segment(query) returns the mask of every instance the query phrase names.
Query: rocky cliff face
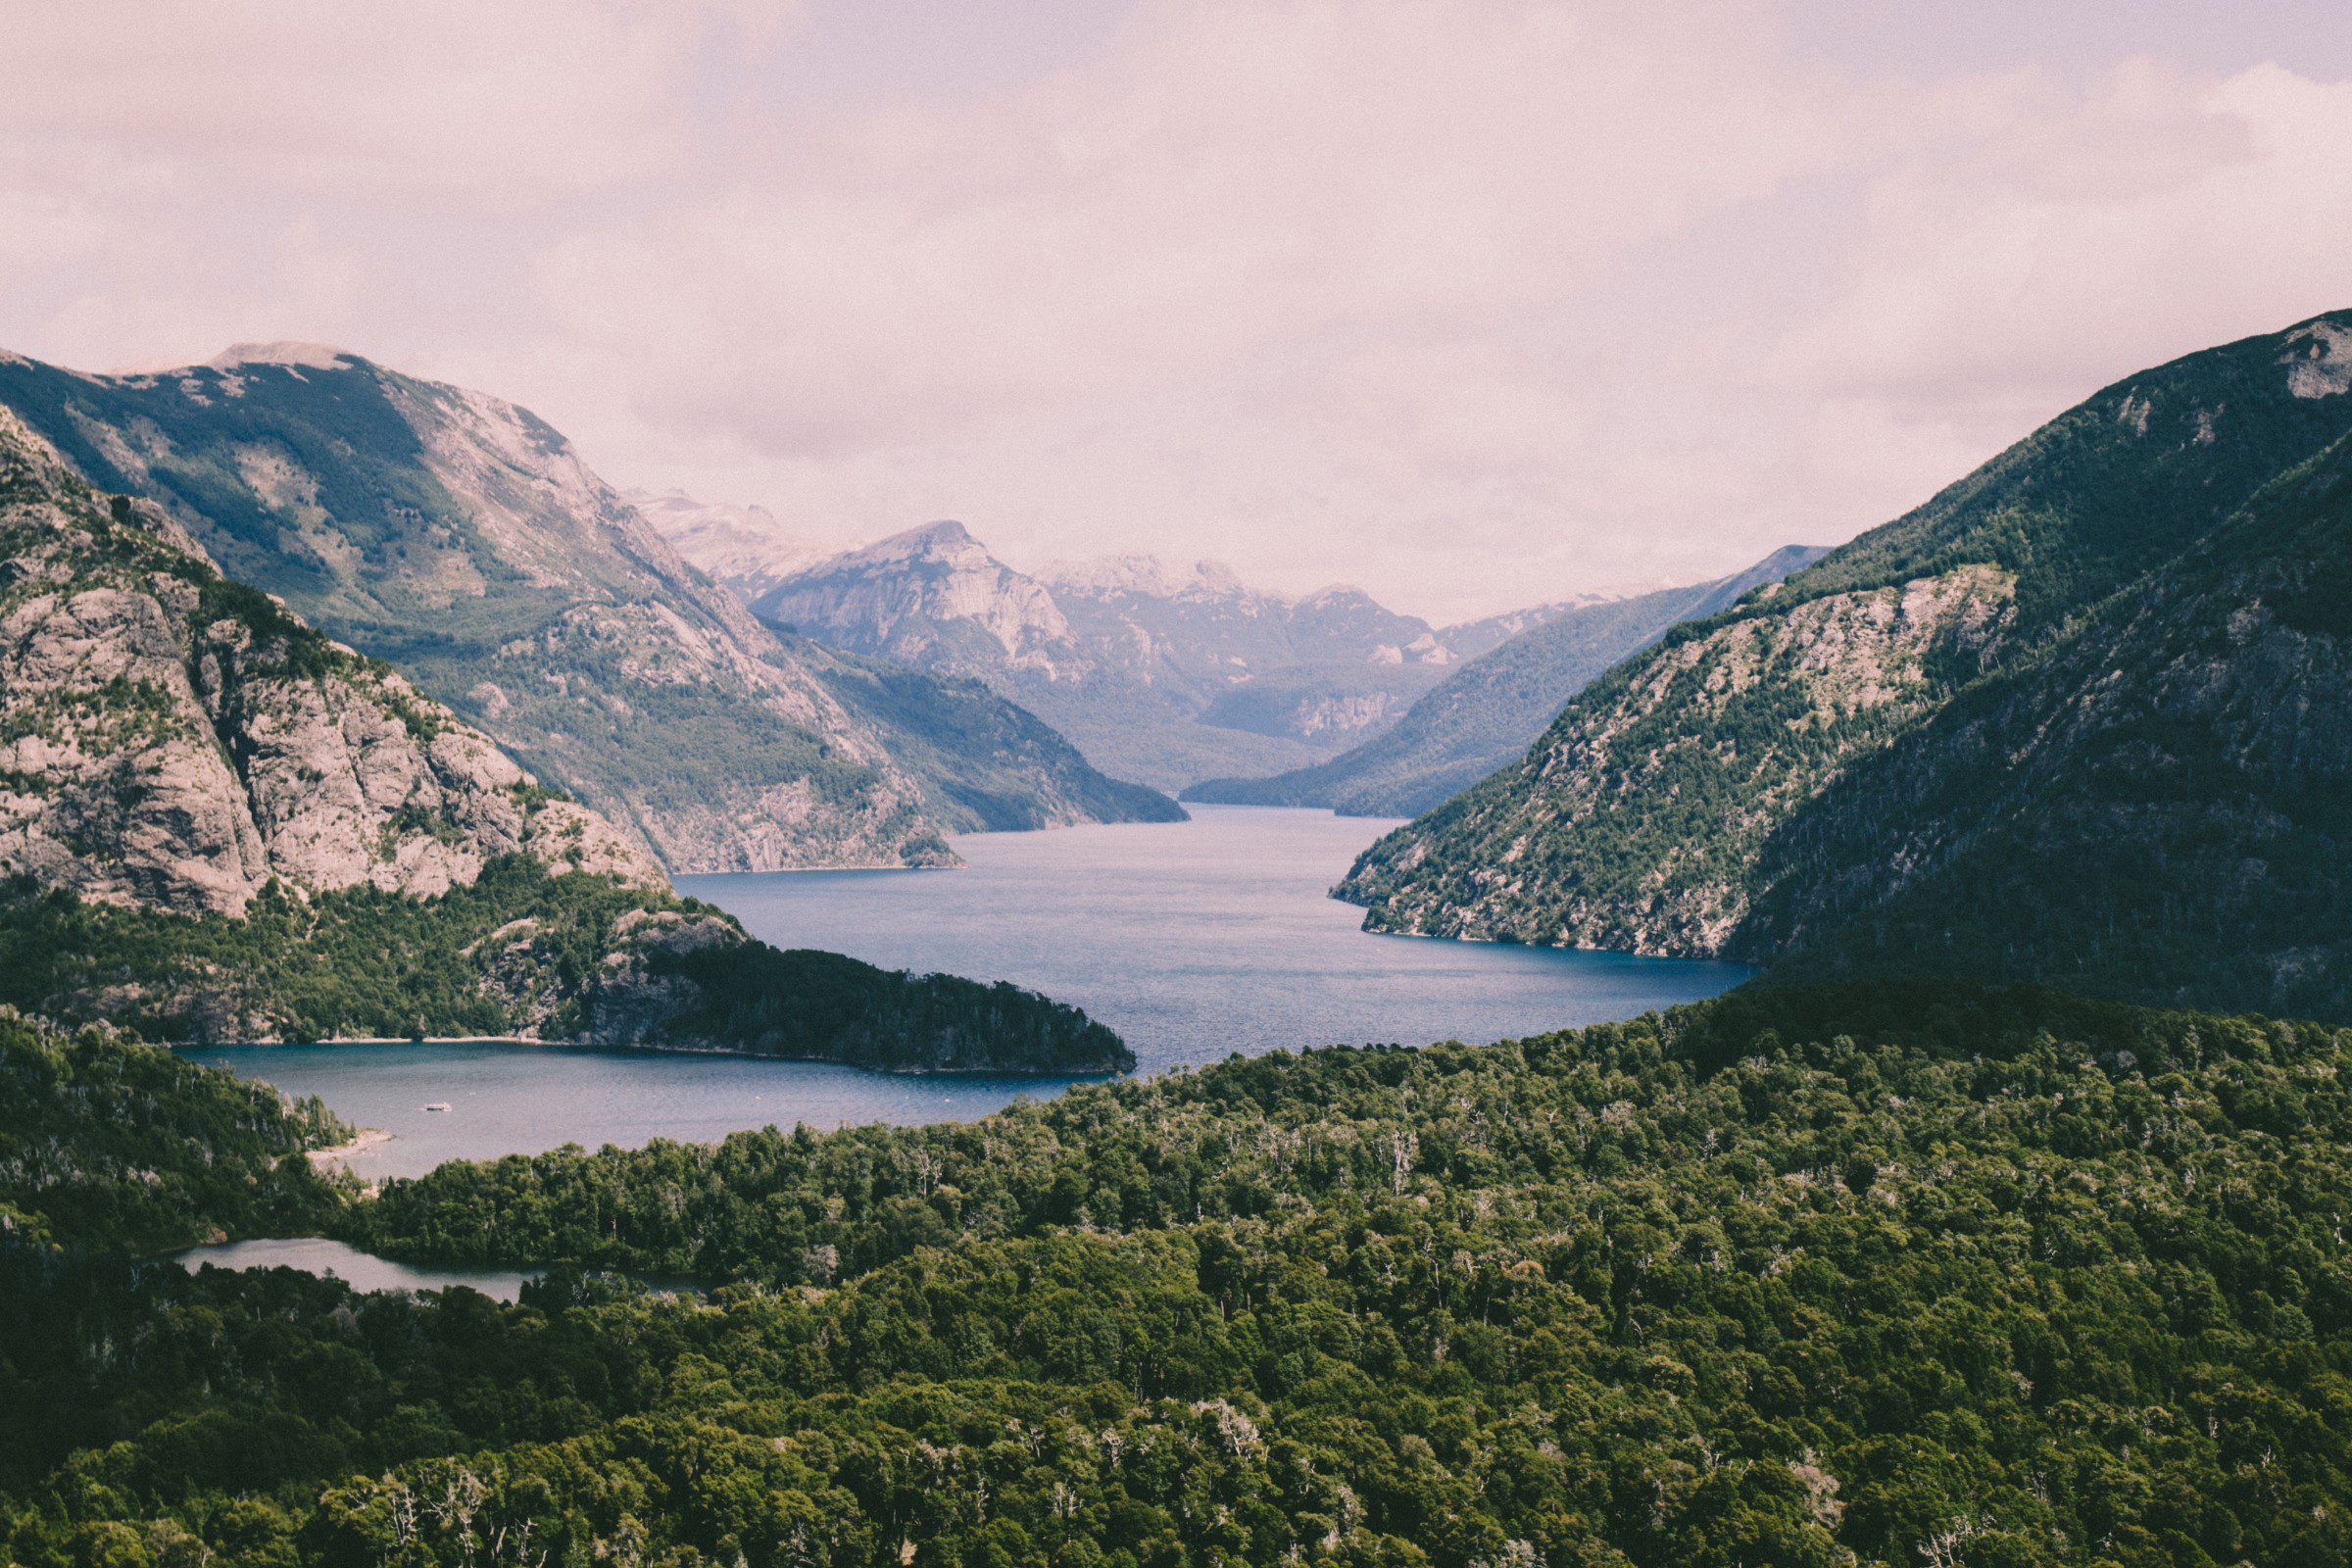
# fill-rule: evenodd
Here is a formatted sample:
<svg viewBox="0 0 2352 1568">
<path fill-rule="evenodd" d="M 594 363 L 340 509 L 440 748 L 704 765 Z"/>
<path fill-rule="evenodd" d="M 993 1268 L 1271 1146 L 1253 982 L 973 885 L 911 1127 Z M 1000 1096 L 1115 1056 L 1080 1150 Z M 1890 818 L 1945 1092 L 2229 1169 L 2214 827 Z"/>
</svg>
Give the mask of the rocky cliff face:
<svg viewBox="0 0 2352 1568">
<path fill-rule="evenodd" d="M 2002 976 L 2076 975 L 2132 995 L 2164 995 L 2265 1005 L 2251 970 L 2285 973 L 2299 948 L 2326 949 L 2341 902 L 2314 891 L 2278 848 L 2333 865 L 2325 844 L 2259 824 L 2304 823 L 2336 808 L 2330 717 L 2291 743 L 2300 715 L 2332 714 L 2342 688 L 2323 611 L 2343 539 L 2327 455 L 2352 425 L 2352 399 L 2336 387 L 2349 318 L 2329 318 L 2161 366 L 2103 391 L 1905 517 L 1859 539 L 1719 620 L 1683 629 L 1582 693 L 1519 765 L 1374 845 L 1341 888 L 1378 928 L 1759 958 L 1814 951 L 1828 963 L 1962 967 Z M 2210 881 L 2276 917 L 2255 960 L 2249 924 L 2190 916 Z M 2074 962 L 2061 950 L 2070 938 L 2095 954 L 2112 934 L 2115 961 Z M 2307 519 L 2291 548 L 2266 544 L 2296 506 Z M 2210 966 L 2181 956 L 2192 930 L 2226 957 Z M 2090 925 L 2039 919 L 2040 908 L 2073 909 Z M 2160 911 L 2124 937 L 2140 906 Z M 1982 896 L 2007 886 L 2015 907 Z"/>
<path fill-rule="evenodd" d="M 12 408 L 89 480 L 155 501 L 233 577 L 276 593 L 313 623 L 398 665 L 419 686 L 682 871 L 950 862 L 918 784 L 731 595 L 686 566 L 660 533 L 592 472 L 563 436 L 527 411 L 486 395 L 407 376 L 328 348 L 285 344 L 241 347 L 208 365 L 144 376 L 90 376 L 0 356 L 0 406 Z"/>
<path fill-rule="evenodd" d="M 225 579 L 157 505 L 93 491 L 16 416 L 0 409 L 0 1001 L 73 1019 L 121 1020 L 170 1039 L 257 1039 L 382 1034 L 510 1034 L 599 1043 L 762 1051 L 886 1065 L 1088 1071 L 1130 1064 L 1116 1039 L 1071 1010 L 1024 993 L 935 976 L 916 981 L 827 955 L 784 955 L 749 939 L 729 916 L 677 901 L 658 863 L 597 813 L 541 786 L 492 742 L 382 664 L 326 640 L 266 595 Z"/>
<path fill-rule="evenodd" d="M 15 416 L 0 409 L 0 874 L 22 874 L 101 902 L 237 915 L 273 877 L 314 892 L 362 886 L 426 898 L 474 881 L 488 858 L 520 853 L 550 867 L 612 875 L 647 889 L 667 887 L 659 866 L 595 813 L 545 793 L 486 737 L 454 719 L 387 667 L 325 643 L 264 596 L 221 579 L 153 505 L 90 497 Z"/>
</svg>

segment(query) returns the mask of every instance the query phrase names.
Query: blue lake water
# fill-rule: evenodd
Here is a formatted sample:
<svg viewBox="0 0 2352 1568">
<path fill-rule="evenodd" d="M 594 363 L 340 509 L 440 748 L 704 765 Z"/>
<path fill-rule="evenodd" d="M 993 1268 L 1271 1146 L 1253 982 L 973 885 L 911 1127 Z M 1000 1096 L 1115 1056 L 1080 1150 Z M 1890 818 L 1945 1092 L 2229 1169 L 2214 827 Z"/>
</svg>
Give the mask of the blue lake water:
<svg viewBox="0 0 2352 1568">
<path fill-rule="evenodd" d="M 192 1272 L 209 1265 L 228 1269 L 295 1268 L 316 1275 L 334 1277 L 363 1292 L 397 1290 L 427 1291 L 464 1285 L 502 1301 L 517 1300 L 522 1286 L 536 1271 L 476 1268 L 421 1268 L 380 1258 L 336 1241 L 318 1238 L 254 1240 L 195 1247 L 174 1255 L 174 1260 Z"/>
<path fill-rule="evenodd" d="M 1079 1005 L 1122 1035 L 1147 1073 L 1282 1047 L 1377 1042 L 1490 1041 L 1623 1017 L 1722 992 L 1749 973 L 1737 965 L 1378 936 L 1358 930 L 1360 911 L 1325 897 L 1358 852 L 1394 823 L 1313 810 L 1196 807 L 1192 823 L 1087 827 L 957 839 L 966 869 L 681 877 L 680 890 L 733 911 L 753 933 L 778 945 L 831 949 L 889 967 L 1010 980 Z M 296 1094 L 318 1094 L 347 1120 L 396 1136 L 349 1161 L 365 1177 L 416 1174 L 444 1161 L 578 1144 L 635 1146 L 656 1137 L 708 1141 L 749 1127 L 972 1119 L 1024 1095 L 1051 1096 L 1070 1080 L 897 1077 L 821 1064 L 510 1045 L 224 1047 L 195 1054 Z"/>
</svg>

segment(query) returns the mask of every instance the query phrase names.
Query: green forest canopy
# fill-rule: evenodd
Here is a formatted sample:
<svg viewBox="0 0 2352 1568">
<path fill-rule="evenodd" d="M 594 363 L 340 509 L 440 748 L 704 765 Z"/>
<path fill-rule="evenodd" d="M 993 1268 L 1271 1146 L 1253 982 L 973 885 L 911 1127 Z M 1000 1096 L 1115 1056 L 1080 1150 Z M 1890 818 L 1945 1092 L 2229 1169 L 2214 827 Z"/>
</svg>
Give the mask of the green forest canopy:
<svg viewBox="0 0 2352 1568">
<path fill-rule="evenodd" d="M 20 1562 L 491 1563 L 1191 1563 L 2180 1565 L 2347 1561 L 2352 1489 L 2351 1280 L 2339 1232 L 2352 1189 L 2352 1032 L 1926 984 L 1745 994 L 1642 1020 L 1485 1048 L 1314 1051 L 1079 1091 L 969 1126 L 744 1134 L 715 1147 L 561 1152 L 446 1168 L 337 1211 L 345 1235 L 401 1254 L 564 1263 L 512 1308 L 471 1296 L 356 1298 L 329 1281 L 126 1268 L 16 1242 L 2 1255 L 23 1330 L 0 1345 L 0 1522 Z M 580 1266 L 698 1271 L 711 1292 L 671 1299 Z"/>
</svg>

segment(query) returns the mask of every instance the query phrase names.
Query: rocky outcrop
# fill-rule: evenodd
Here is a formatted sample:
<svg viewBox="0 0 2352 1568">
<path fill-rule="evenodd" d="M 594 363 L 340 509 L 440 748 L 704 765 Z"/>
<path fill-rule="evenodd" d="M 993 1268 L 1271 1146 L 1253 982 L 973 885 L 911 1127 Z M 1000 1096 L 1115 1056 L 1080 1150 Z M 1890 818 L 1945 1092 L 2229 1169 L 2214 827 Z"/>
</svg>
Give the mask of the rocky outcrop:
<svg viewBox="0 0 2352 1568">
<path fill-rule="evenodd" d="M 472 881 L 488 858 L 522 853 L 554 867 L 595 870 L 649 887 L 666 886 L 659 867 L 597 815 L 545 793 L 487 738 L 453 719 L 389 669 L 325 643 L 264 597 L 224 582 L 144 503 L 108 504 L 78 491 L 56 459 L 15 417 L 0 410 L 0 543 L 7 561 L 0 614 L 0 874 L 23 874 L 102 902 L 238 914 L 273 877 L 314 892 L 360 886 L 427 897 Z"/>
<path fill-rule="evenodd" d="M 156 502 L 232 577 L 275 593 L 311 623 L 390 662 L 538 773 L 582 800 L 676 870 L 752 870 L 836 865 L 934 864 L 950 858 L 919 783 L 896 765 L 882 737 L 860 722 L 732 596 L 687 565 L 656 528 L 590 470 L 564 437 L 527 411 L 487 395 L 406 376 L 321 345 L 245 345 L 206 365 L 151 375 L 88 376 L 16 358 L 0 358 L 0 397 L 90 481 Z"/>
</svg>

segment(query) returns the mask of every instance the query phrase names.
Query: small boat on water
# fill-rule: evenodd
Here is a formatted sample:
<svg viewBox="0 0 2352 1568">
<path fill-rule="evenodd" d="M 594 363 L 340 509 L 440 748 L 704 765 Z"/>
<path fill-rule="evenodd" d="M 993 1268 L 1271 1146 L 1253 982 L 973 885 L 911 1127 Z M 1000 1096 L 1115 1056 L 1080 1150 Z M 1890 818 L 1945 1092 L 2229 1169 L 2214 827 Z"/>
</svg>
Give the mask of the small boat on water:
<svg viewBox="0 0 2352 1568">
<path fill-rule="evenodd" d="M 454 1107 L 448 1102 L 432 1102 L 424 1105 L 422 1109 L 427 1112 L 449 1112 Z"/>
</svg>

